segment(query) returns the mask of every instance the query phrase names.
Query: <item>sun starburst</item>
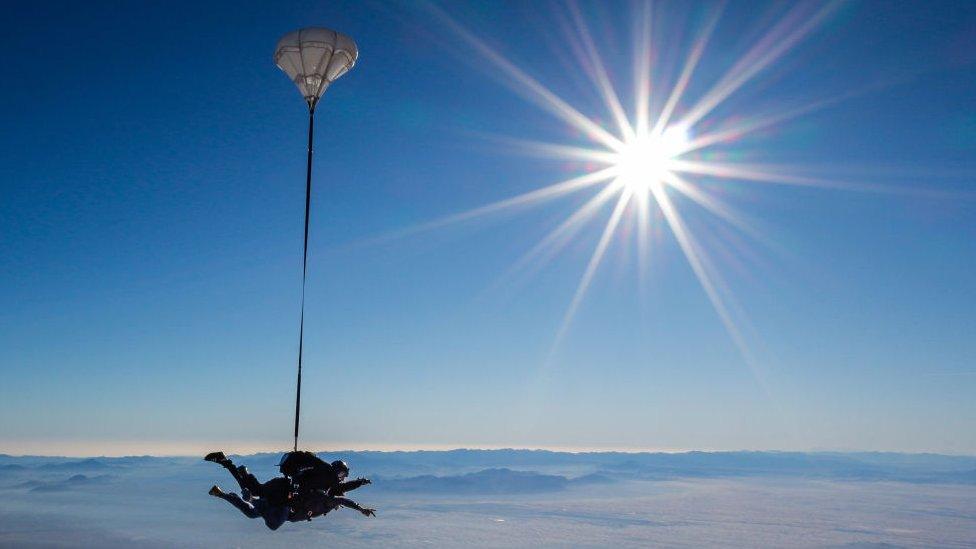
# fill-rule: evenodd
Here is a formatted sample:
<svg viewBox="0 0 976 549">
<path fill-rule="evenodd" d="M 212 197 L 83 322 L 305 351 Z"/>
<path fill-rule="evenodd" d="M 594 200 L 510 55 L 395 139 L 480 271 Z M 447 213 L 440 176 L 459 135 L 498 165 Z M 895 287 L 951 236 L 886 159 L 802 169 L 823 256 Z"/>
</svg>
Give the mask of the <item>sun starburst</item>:
<svg viewBox="0 0 976 549">
<path fill-rule="evenodd" d="M 688 147 L 688 131 L 679 127 L 672 127 L 656 133 L 634 131 L 634 136 L 626 139 L 620 150 L 615 152 L 611 160 L 617 184 L 626 189 L 633 195 L 650 192 L 653 186 L 663 184 L 672 178 L 675 166 L 673 162 Z"/>
<path fill-rule="evenodd" d="M 661 220 L 668 227 L 715 310 L 748 363 L 752 363 L 749 349 L 731 312 L 725 286 L 686 223 L 674 198 L 678 195 L 742 231 L 762 238 L 745 219 L 696 181 L 701 177 L 793 185 L 836 186 L 833 182 L 795 175 L 768 166 L 710 162 L 693 153 L 732 142 L 743 136 L 824 105 L 826 100 L 765 117 L 739 117 L 735 123 L 709 124 L 720 129 L 705 133 L 695 131 L 723 102 L 782 57 L 816 28 L 835 7 L 834 3 L 814 5 L 805 3 L 792 6 L 757 42 L 689 106 L 682 101 L 722 14 L 721 6 L 709 12 L 690 47 L 673 85 L 655 102 L 651 87 L 655 46 L 651 35 L 653 8 L 649 1 L 637 7 L 633 70 L 635 85 L 633 111 L 629 115 L 608 75 L 583 15 L 574 3 L 567 4 L 565 19 L 575 35 L 571 40 L 581 64 L 602 99 L 614 125 L 609 129 L 561 98 L 439 8 L 429 4 L 428 10 L 502 76 L 499 82 L 580 132 L 590 144 L 586 146 L 518 141 L 522 149 L 547 156 L 575 160 L 589 167 L 583 174 L 529 192 L 415 227 L 406 232 L 433 228 L 508 209 L 537 203 L 596 188 L 595 194 L 528 251 L 512 268 L 517 271 L 535 261 L 551 258 L 590 220 L 610 204 L 614 204 L 555 334 L 553 350 L 565 334 L 625 216 L 634 215 L 641 258 L 646 257 L 652 220 Z M 651 112 L 654 104 L 661 105 L 657 112 Z"/>
</svg>

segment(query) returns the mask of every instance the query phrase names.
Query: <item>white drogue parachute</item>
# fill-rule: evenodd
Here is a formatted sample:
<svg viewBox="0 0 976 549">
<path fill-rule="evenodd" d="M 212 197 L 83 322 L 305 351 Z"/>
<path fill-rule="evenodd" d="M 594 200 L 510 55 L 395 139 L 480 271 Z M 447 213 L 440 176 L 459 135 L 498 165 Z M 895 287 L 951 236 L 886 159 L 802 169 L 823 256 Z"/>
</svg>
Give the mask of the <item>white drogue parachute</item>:
<svg viewBox="0 0 976 549">
<path fill-rule="evenodd" d="M 329 29 L 314 27 L 308 27 L 291 32 L 283 36 L 278 42 L 274 56 L 275 63 L 296 85 L 308 104 L 312 108 L 330 84 L 352 68 L 358 56 L 358 49 L 353 39 L 346 35 Z"/>
</svg>

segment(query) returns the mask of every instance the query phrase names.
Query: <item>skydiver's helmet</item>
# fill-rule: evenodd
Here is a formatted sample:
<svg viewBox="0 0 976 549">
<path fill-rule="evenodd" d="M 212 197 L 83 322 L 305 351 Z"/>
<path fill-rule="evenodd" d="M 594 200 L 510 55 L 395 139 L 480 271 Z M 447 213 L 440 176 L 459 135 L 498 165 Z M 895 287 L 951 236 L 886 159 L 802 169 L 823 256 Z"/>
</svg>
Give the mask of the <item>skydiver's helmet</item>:
<svg viewBox="0 0 976 549">
<path fill-rule="evenodd" d="M 340 481 L 344 480 L 349 474 L 349 467 L 343 460 L 337 460 L 330 463 L 337 476 L 339 477 Z"/>
</svg>

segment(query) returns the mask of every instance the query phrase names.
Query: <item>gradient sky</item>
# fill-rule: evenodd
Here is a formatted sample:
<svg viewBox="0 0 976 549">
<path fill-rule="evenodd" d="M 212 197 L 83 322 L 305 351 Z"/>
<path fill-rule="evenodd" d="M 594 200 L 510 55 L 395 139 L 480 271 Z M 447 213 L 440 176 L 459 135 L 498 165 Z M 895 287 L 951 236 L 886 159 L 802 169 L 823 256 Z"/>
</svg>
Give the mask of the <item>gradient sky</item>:
<svg viewBox="0 0 976 549">
<path fill-rule="evenodd" d="M 303 442 L 312 448 L 521 447 L 644 449 L 855 449 L 976 453 L 976 187 L 976 5 L 960 2 L 842 3 L 810 35 L 716 109 L 717 123 L 754 117 L 846 95 L 843 99 L 718 148 L 725 159 L 785 165 L 835 181 L 883 186 L 898 192 L 862 192 L 717 180 L 705 184 L 761 228 L 767 243 L 746 239 L 689 204 L 679 204 L 722 275 L 754 363 L 743 359 L 668 229 L 655 227 L 649 273 L 639 281 L 632 233 L 614 240 L 565 336 L 550 356 L 550 347 L 610 209 L 601 212 L 562 253 L 529 277 L 513 280 L 503 275 L 529 248 L 585 200 L 585 194 L 398 238 L 374 238 L 581 174 L 580 164 L 525 155 L 496 136 L 571 144 L 586 143 L 578 133 L 511 89 L 511 80 L 468 46 L 439 16 L 421 6 L 308 1 L 284 5 L 168 3 L 69 3 L 57 8 L 10 4 L 0 42 L 5 55 L 0 105 L 0 453 L 192 453 L 215 446 L 234 451 L 290 446 L 298 323 L 306 118 L 303 101 L 270 58 L 278 37 L 297 27 L 320 24 L 346 32 L 360 44 L 359 64 L 328 91 L 318 110 L 306 323 Z M 612 128 L 611 117 L 586 78 L 560 24 L 567 12 L 561 3 L 447 5 L 451 17 L 586 115 Z M 790 3 L 733 2 L 726 6 L 678 112 L 693 103 L 789 11 Z M 667 3 L 654 7 L 654 102 L 664 101 L 696 34 L 717 4 Z M 630 110 L 634 3 L 580 4 L 614 85 Z"/>
</svg>

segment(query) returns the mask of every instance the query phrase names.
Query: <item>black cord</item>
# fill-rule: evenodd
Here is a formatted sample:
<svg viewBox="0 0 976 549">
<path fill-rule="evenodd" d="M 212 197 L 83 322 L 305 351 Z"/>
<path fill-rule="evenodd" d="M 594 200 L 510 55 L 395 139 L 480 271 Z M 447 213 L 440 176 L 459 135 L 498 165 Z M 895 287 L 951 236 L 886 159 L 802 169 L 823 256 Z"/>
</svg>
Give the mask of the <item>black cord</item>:
<svg viewBox="0 0 976 549">
<path fill-rule="evenodd" d="M 307 275 L 307 261 L 310 205 L 313 144 L 314 112 L 315 102 L 309 102 L 309 121 L 306 190 L 305 201 L 304 239 L 303 258 L 303 271 L 301 301 L 300 328 L 296 398 L 294 429 L 294 449 L 296 452 L 299 432 L 302 371 L 303 345 L 305 288 Z"/>
</svg>

